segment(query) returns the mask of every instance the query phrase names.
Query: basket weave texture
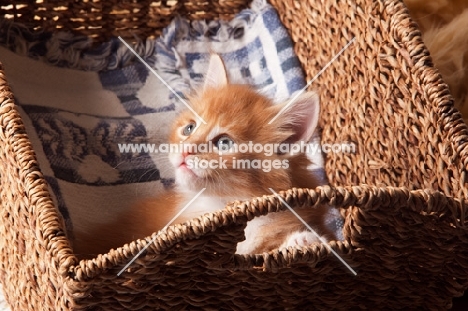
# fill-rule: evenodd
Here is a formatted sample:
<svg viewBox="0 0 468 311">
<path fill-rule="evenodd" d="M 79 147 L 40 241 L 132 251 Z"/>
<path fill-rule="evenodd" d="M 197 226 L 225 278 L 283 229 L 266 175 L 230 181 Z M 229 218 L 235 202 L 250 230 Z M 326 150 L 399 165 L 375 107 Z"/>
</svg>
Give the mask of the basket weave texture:
<svg viewBox="0 0 468 311">
<path fill-rule="evenodd" d="M 7 299 L 14 310 L 103 310 L 169 309 L 174 310 L 257 310 L 348 309 L 359 308 L 388 309 L 446 309 L 450 307 L 452 297 L 459 296 L 468 288 L 467 171 L 467 127 L 454 107 L 448 89 L 434 68 L 419 33 L 401 0 L 372 1 L 282 1 L 274 0 L 270 3 L 277 9 L 295 44 L 295 49 L 309 80 L 354 37 L 354 43 L 314 83 L 323 103 L 321 113 L 322 143 L 354 142 L 358 148 L 355 154 L 329 153 L 326 158 L 326 170 L 331 186 L 314 189 L 293 189 L 280 194 L 290 206 L 331 204 L 343 209 L 345 241 L 330 242 L 330 246 L 358 273 L 354 276 L 321 244 L 302 249 L 255 255 L 234 255 L 237 242 L 243 240 L 243 229 L 247 221 L 257 216 L 285 209 L 277 197 L 267 196 L 227 208 L 221 212 L 195 219 L 186 225 L 172 226 L 160 233 L 89 260 L 78 261 L 65 234 L 64 225 L 47 189 L 3 70 L 0 70 L 0 279 Z M 33 28 L 45 30 L 69 29 L 94 37 L 97 42 L 118 34 L 126 38 L 157 36 L 177 13 L 194 18 L 227 18 L 248 5 L 248 1 L 205 1 L 202 6 L 190 1 L 129 2 L 111 1 L 45 1 L 39 4 L 24 0 L 24 5 L 2 6 L 0 11 Z M 154 236 L 155 241 L 121 276 L 116 275 Z"/>
</svg>

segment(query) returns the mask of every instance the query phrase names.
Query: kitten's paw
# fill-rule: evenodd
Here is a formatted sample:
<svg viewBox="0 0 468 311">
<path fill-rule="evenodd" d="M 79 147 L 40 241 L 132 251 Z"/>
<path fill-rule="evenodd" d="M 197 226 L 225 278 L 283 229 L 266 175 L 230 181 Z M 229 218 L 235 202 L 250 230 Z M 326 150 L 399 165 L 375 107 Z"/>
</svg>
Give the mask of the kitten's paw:
<svg viewBox="0 0 468 311">
<path fill-rule="evenodd" d="M 320 242 L 320 239 L 313 233 L 309 231 L 302 231 L 300 232 L 295 232 L 289 236 L 280 248 L 297 247 L 301 247 L 308 246 L 314 243 L 319 242 Z M 323 238 L 322 236 L 322 240 L 326 240 Z"/>
</svg>

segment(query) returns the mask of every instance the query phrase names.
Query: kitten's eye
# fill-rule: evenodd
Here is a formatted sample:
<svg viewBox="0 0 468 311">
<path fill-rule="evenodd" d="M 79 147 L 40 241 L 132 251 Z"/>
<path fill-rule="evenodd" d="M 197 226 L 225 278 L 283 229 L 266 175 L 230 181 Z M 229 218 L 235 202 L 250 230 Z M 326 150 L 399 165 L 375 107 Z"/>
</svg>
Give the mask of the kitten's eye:
<svg viewBox="0 0 468 311">
<path fill-rule="evenodd" d="M 286 143 L 281 143 L 277 149 L 276 150 L 276 154 L 279 155 L 285 155 L 287 152 L 284 150 L 289 150 L 289 145 Z"/>
<path fill-rule="evenodd" d="M 188 136 L 191 135 L 194 130 L 196 126 L 196 123 L 195 122 L 191 122 L 191 123 L 184 127 L 182 133 L 184 136 Z"/>
<path fill-rule="evenodd" d="M 213 142 L 220 152 L 221 151 L 227 151 L 231 149 L 234 144 L 234 141 L 228 136 L 224 135 L 217 138 L 213 141 Z"/>
</svg>

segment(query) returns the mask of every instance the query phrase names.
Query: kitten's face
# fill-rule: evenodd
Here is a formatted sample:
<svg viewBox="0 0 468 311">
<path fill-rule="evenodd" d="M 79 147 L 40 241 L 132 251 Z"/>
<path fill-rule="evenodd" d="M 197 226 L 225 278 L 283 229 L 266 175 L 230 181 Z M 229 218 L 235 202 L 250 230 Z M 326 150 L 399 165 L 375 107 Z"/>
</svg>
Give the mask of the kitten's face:
<svg viewBox="0 0 468 311">
<path fill-rule="evenodd" d="M 187 152 L 170 153 L 170 160 L 176 170 L 176 182 L 181 188 L 198 191 L 206 187 L 206 193 L 221 196 L 250 196 L 267 191 L 269 186 L 275 189 L 286 189 L 291 185 L 288 170 L 283 162 L 289 158 L 285 155 L 277 154 L 273 152 L 255 152 L 254 145 L 258 143 L 257 148 L 281 143 L 291 136 L 291 132 L 278 129 L 275 123 L 267 124 L 275 116 L 276 112 L 269 100 L 245 86 L 227 85 L 220 88 L 205 91 L 202 96 L 192 98 L 190 102 L 194 110 L 204 119 L 207 124 L 203 124 L 192 112 L 186 111 L 177 119 L 170 138 L 171 144 L 195 144 L 199 150 L 186 150 Z M 212 147 L 212 152 L 203 152 L 202 146 Z M 250 145 L 252 150 L 243 150 Z M 274 169 L 270 164 L 276 164 Z"/>
<path fill-rule="evenodd" d="M 274 147 L 286 142 L 295 142 L 299 140 L 309 140 L 316 126 L 318 113 L 318 101 L 316 95 L 311 93 L 298 99 L 280 114 L 274 122 L 268 124 L 285 105 L 275 105 L 267 98 L 259 94 L 247 86 L 228 84 L 222 62 L 211 59 L 204 91 L 188 99 L 191 106 L 207 124 L 203 124 L 190 110 L 185 111 L 177 119 L 170 134 L 170 143 L 191 148 L 170 153 L 169 158 L 175 169 L 176 183 L 180 190 L 199 192 L 204 187 L 206 195 L 241 198 L 246 198 L 270 193 L 269 189 L 286 190 L 293 184 L 291 170 L 306 170 L 309 163 L 305 154 L 295 154 L 275 152 Z M 199 150 L 192 149 L 195 145 Z"/>
</svg>

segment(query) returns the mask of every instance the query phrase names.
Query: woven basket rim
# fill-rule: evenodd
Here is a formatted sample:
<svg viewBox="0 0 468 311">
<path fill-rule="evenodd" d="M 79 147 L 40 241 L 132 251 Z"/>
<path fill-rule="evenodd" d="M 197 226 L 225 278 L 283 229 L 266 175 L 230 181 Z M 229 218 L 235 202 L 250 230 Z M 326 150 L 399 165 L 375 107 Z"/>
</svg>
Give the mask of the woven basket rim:
<svg viewBox="0 0 468 311">
<path fill-rule="evenodd" d="M 468 201 L 458 199 L 446 196 L 442 192 L 429 189 L 410 190 L 405 187 L 382 187 L 363 184 L 358 186 L 339 187 L 327 186 L 320 186 L 314 189 L 294 188 L 277 193 L 280 197 L 292 207 L 307 204 L 312 207 L 322 204 L 329 204 L 340 209 L 358 208 L 364 210 L 384 210 L 392 208 L 396 210 L 403 207 L 409 208 L 411 212 L 420 213 L 430 215 L 437 214 L 446 219 L 452 219 L 452 224 L 459 228 L 467 229 L 468 217 Z M 244 224 L 254 218 L 271 213 L 288 210 L 276 195 L 266 195 L 246 201 L 234 203 L 219 211 L 195 218 L 182 224 L 172 225 L 143 239 L 135 241 L 92 259 L 83 259 L 75 266 L 70 266 L 70 277 L 76 281 L 83 281 L 88 280 L 106 271 L 107 267 L 123 266 L 132 260 L 151 240 L 158 246 L 151 246 L 146 249 L 146 255 L 156 255 L 161 254 L 170 249 L 180 241 L 188 238 L 195 239 L 209 232 L 234 224 Z M 232 254 L 235 269 L 242 270 L 254 268 L 270 269 L 286 264 L 305 262 L 313 256 L 317 258 L 324 258 L 330 255 L 330 250 L 322 245 L 311 245 L 303 251 L 291 248 L 286 251 L 275 250 L 268 253 L 258 254 Z M 353 247 L 345 235 L 344 241 L 330 241 L 331 248 L 344 254 L 349 254 L 353 252 Z M 197 228 L 190 237 L 178 230 L 180 226 Z M 222 219 L 222 221 L 213 221 L 213 219 Z"/>
<path fill-rule="evenodd" d="M 75 264 L 79 261 L 72 250 L 69 238 L 67 236 L 62 214 L 60 214 L 53 201 L 46 181 L 42 173 L 34 150 L 21 117 L 16 107 L 15 98 L 7 82 L 0 86 L 3 91 L 4 98 L 0 103 L 0 109 L 3 114 L 12 114 L 7 120 L 6 128 L 16 126 L 16 130 L 5 139 L 15 142 L 11 155 L 18 164 L 22 178 L 26 188 L 25 195 L 31 204 L 40 205 L 41 208 L 36 208 L 38 229 L 44 232 L 41 238 L 45 244 L 44 247 L 50 250 L 53 256 L 57 257 L 57 268 L 61 274 L 67 274 L 68 268 L 71 264 Z M 0 61 L 0 72 L 4 72 L 3 64 Z"/>
</svg>

